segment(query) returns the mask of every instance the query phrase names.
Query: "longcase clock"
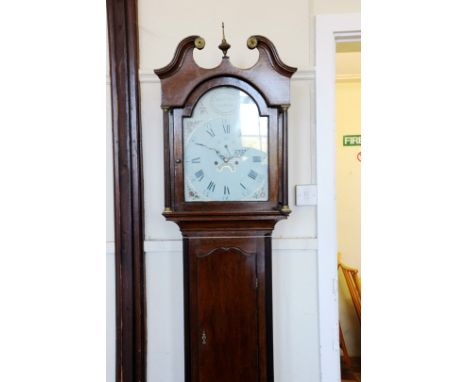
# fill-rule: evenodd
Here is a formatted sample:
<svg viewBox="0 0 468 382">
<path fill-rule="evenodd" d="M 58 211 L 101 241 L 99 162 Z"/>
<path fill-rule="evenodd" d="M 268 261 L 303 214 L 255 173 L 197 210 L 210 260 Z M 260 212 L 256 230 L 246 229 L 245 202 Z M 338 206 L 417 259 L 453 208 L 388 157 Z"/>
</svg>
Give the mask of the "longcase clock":
<svg viewBox="0 0 468 382">
<path fill-rule="evenodd" d="M 232 65 L 227 54 L 229 47 L 223 34 L 223 40 L 219 47 L 223 52 L 221 63 L 216 68 L 208 69 L 199 67 L 193 59 L 193 48 L 203 49 L 206 41 L 198 36 L 190 36 L 181 41 L 170 64 L 155 71 L 161 80 L 164 135 L 165 208 L 163 214 L 167 219 L 178 224 L 183 235 L 184 265 L 185 356 L 185 382 L 272 382 L 273 378 L 272 288 L 271 235 L 276 222 L 289 216 L 287 147 L 288 111 L 290 103 L 290 78 L 296 70 L 282 62 L 273 44 L 264 36 L 251 36 L 246 43 L 249 49 L 258 49 L 259 61 L 250 69 L 239 69 Z"/>
</svg>

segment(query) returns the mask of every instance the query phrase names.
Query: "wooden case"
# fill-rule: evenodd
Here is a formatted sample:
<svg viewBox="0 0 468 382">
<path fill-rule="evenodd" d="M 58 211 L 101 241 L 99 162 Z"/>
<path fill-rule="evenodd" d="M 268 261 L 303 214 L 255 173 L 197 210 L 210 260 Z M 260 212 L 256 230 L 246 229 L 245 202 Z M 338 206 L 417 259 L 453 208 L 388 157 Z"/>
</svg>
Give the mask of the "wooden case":
<svg viewBox="0 0 468 382">
<path fill-rule="evenodd" d="M 248 47 L 259 51 L 259 61 L 249 69 L 240 69 L 233 66 L 225 53 L 219 66 L 209 69 L 199 67 L 193 59 L 193 48 L 204 48 L 204 40 L 198 36 L 190 36 L 181 41 L 170 64 L 154 72 L 161 78 L 164 133 L 165 218 L 179 224 L 184 240 L 184 277 L 185 339 L 186 343 L 185 366 L 186 381 L 199 382 L 268 382 L 273 381 L 273 347 L 271 279 L 271 234 L 276 222 L 287 217 L 290 212 L 288 205 L 287 115 L 290 99 L 290 78 L 296 69 L 286 65 L 281 61 L 273 44 L 264 36 L 253 36 L 248 39 Z M 269 117 L 269 173 L 268 201 L 244 202 L 186 202 L 184 198 L 183 149 L 183 118 L 191 115 L 194 106 L 203 94 L 217 86 L 230 86 L 240 89 L 253 98 L 259 109 L 260 115 Z"/>
</svg>

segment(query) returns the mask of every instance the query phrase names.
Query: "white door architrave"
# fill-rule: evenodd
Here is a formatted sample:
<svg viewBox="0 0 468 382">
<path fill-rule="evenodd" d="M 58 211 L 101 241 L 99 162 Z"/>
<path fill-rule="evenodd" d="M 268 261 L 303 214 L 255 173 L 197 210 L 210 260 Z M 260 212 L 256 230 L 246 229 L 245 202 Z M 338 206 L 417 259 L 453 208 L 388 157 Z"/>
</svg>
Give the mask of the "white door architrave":
<svg viewBox="0 0 468 382">
<path fill-rule="evenodd" d="M 335 83 L 336 41 L 360 40 L 361 35 L 360 14 L 351 14 L 327 15 L 316 15 L 316 112 L 317 194 L 318 281 L 320 357 L 320 366 L 321 382 L 341 382 L 340 369 L 340 355 L 338 325 L 338 285 L 337 262 L 336 205 L 336 177 L 335 164 L 336 160 L 335 135 Z"/>
</svg>

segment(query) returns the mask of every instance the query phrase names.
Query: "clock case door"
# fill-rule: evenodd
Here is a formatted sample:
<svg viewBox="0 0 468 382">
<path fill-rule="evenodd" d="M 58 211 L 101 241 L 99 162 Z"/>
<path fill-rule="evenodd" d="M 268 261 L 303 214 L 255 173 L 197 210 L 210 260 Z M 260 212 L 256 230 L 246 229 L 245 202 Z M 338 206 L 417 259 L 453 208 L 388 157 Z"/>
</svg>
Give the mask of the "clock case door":
<svg viewBox="0 0 468 382">
<path fill-rule="evenodd" d="M 186 294 L 187 298 L 186 315 L 186 349 L 191 349 L 186 354 L 186 381 L 207 382 L 221 381 L 226 382 L 268 382 L 273 381 L 272 325 L 271 314 L 271 266 L 271 256 L 264 256 L 269 241 L 261 237 L 255 239 L 241 238 L 221 238 L 193 237 L 185 240 Z"/>
<path fill-rule="evenodd" d="M 234 211 L 238 212 L 259 211 L 272 211 L 278 207 L 279 178 L 278 169 L 280 168 L 278 152 L 278 148 L 282 146 L 282 136 L 278 128 L 278 112 L 276 108 L 269 108 L 261 95 L 255 88 L 244 81 L 231 77 L 223 77 L 210 80 L 195 89 L 190 95 L 184 108 L 173 109 L 174 143 L 173 151 L 176 159 L 174 169 L 174 193 L 175 197 L 174 204 L 175 211 Z M 220 86 L 227 86 L 239 89 L 248 94 L 255 102 L 259 110 L 259 116 L 268 117 L 268 197 L 267 201 L 250 201 L 246 202 L 238 201 L 194 201 L 186 202 L 184 192 L 184 158 L 183 119 L 190 117 L 199 99 L 208 92 Z"/>
</svg>

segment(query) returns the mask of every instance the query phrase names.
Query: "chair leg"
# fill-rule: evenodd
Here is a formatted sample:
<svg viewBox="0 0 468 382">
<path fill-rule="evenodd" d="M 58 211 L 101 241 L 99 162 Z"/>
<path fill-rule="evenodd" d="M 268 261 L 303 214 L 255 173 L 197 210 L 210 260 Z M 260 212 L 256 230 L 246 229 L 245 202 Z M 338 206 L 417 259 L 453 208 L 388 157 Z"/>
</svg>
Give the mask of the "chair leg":
<svg viewBox="0 0 468 382">
<path fill-rule="evenodd" d="M 343 357 L 345 362 L 347 366 L 351 366 L 352 363 L 351 362 L 346 346 L 344 339 L 343 332 L 342 334 L 341 324 L 339 324 L 339 332 L 340 348 L 342 349 L 343 353 Z"/>
</svg>

